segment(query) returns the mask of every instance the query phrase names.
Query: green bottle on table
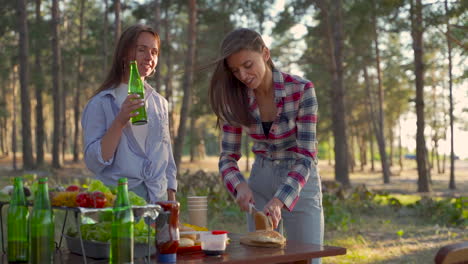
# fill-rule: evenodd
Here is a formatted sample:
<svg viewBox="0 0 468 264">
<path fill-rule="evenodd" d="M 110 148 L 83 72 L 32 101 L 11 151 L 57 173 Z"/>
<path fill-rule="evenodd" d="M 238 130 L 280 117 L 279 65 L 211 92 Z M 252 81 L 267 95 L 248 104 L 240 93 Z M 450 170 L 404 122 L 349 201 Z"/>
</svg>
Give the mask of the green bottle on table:
<svg viewBox="0 0 468 264">
<path fill-rule="evenodd" d="M 8 250 L 7 249 L 8 261 L 10 263 L 28 263 L 29 239 L 29 229 L 28 222 L 29 212 L 23 186 L 23 179 L 17 176 L 14 180 L 14 187 L 10 204 L 8 210 L 7 224 L 8 232 L 7 244 Z"/>
<path fill-rule="evenodd" d="M 33 208 L 30 217 L 30 264 L 42 264 L 53 263 L 54 259 L 55 241 L 55 234 L 54 217 L 49 198 L 48 187 L 48 178 L 40 178 L 38 182 L 38 188 L 34 197 L 35 198 Z"/>
<path fill-rule="evenodd" d="M 134 218 L 132 209 L 129 201 L 128 190 L 128 183 L 127 178 L 119 178 L 118 185 L 117 195 L 113 210 L 112 227 L 111 238 L 110 259 L 109 263 L 114 264 L 133 263 L 134 253 Z"/>
<path fill-rule="evenodd" d="M 130 66 L 130 73 L 128 85 L 128 94 L 137 94 L 140 96 L 140 100 L 145 98 L 144 93 L 144 87 L 143 82 L 140 76 L 136 62 L 137 61 L 131 61 Z M 133 125 L 142 125 L 147 123 L 147 115 L 145 105 L 144 105 L 134 111 L 138 112 L 138 115 L 131 118 L 131 121 Z"/>
</svg>

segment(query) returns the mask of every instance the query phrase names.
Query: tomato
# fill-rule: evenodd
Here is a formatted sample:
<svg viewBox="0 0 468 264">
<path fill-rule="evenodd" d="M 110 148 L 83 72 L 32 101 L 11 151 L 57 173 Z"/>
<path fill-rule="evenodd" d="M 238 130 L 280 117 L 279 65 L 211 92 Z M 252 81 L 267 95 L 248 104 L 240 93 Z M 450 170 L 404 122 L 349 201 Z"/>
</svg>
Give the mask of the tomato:
<svg viewBox="0 0 468 264">
<path fill-rule="evenodd" d="M 90 193 L 82 192 L 76 196 L 76 202 L 79 207 L 92 207 L 93 204 L 91 196 L 88 194 Z"/>
<path fill-rule="evenodd" d="M 67 187 L 66 190 L 68 192 L 78 192 L 80 191 L 80 187 L 76 185 L 71 185 Z"/>
<path fill-rule="evenodd" d="M 92 196 L 92 204 L 94 207 L 95 208 L 101 208 L 105 207 L 106 201 L 107 203 L 107 199 L 105 195 L 105 194 L 99 191 L 94 191 L 96 192 L 93 192 L 91 196 Z"/>
</svg>

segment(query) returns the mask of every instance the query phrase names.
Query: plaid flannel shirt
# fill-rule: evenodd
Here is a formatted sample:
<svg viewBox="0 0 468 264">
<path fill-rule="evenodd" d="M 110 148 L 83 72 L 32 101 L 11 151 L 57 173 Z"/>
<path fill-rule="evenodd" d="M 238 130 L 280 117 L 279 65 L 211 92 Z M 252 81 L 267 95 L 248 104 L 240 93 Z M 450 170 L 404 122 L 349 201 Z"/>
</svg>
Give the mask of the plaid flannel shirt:
<svg viewBox="0 0 468 264">
<path fill-rule="evenodd" d="M 237 162 L 241 156 L 241 140 L 242 130 L 246 131 L 254 141 L 252 150 L 255 154 L 271 160 L 294 160 L 293 165 L 285 180 L 276 192 L 274 196 L 281 200 L 289 211 L 292 211 L 299 197 L 300 191 L 307 181 L 312 167 L 317 165 L 317 150 L 316 129 L 318 105 L 313 84 L 309 81 L 273 69 L 273 78 L 275 93 L 275 100 L 277 108 L 277 115 L 272 125 L 267 138 L 264 133 L 259 109 L 252 89 L 248 89 L 249 105 L 249 110 L 255 121 L 250 127 L 234 126 L 226 122 L 223 125 L 222 148 L 219 163 L 219 168 L 225 185 L 231 194 L 236 196 L 236 186 L 245 180 L 239 169 Z"/>
</svg>

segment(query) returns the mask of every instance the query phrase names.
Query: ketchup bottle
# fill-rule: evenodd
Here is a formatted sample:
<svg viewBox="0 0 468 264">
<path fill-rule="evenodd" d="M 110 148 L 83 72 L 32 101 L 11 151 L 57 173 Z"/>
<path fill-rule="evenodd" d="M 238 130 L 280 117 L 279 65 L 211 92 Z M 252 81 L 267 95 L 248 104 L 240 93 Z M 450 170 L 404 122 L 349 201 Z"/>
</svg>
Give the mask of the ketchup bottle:
<svg viewBox="0 0 468 264">
<path fill-rule="evenodd" d="M 160 214 L 157 221 L 156 246 L 158 250 L 158 263 L 175 263 L 177 258 L 176 257 L 177 250 L 179 245 L 179 231 L 178 226 L 179 210 L 180 204 L 175 201 L 161 201 L 157 203 L 164 209 L 164 213 Z"/>
</svg>

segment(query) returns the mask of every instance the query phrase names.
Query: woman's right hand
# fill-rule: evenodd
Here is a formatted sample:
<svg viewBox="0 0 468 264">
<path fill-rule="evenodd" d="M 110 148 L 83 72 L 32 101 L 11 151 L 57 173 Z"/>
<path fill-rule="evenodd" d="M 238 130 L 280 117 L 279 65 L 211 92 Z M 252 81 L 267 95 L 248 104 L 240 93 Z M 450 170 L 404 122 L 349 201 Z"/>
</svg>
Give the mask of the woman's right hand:
<svg viewBox="0 0 468 264">
<path fill-rule="evenodd" d="M 236 203 L 238 204 L 242 211 L 249 212 L 249 203 L 250 203 L 254 204 L 253 194 L 250 188 L 246 182 L 240 182 L 236 187 L 237 194 L 236 197 Z"/>
<path fill-rule="evenodd" d="M 120 111 L 117 116 L 116 119 L 121 125 L 123 127 L 127 124 L 131 117 L 137 116 L 139 114 L 137 113 L 131 113 L 142 106 L 144 106 L 144 99 L 139 99 L 139 95 L 137 94 L 131 94 L 126 97 L 126 98 L 122 104 Z"/>
</svg>

